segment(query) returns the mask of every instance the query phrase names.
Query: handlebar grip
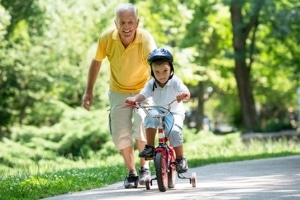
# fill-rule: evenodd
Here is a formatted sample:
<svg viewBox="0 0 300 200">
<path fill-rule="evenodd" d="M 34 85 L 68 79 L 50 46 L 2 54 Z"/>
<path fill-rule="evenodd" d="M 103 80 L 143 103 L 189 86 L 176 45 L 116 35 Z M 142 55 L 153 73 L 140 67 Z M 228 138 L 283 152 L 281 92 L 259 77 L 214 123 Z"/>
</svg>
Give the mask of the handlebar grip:
<svg viewBox="0 0 300 200">
<path fill-rule="evenodd" d="M 135 108 L 139 108 L 139 106 L 136 102 L 135 104 L 126 103 L 126 107 L 127 106 Z"/>
</svg>

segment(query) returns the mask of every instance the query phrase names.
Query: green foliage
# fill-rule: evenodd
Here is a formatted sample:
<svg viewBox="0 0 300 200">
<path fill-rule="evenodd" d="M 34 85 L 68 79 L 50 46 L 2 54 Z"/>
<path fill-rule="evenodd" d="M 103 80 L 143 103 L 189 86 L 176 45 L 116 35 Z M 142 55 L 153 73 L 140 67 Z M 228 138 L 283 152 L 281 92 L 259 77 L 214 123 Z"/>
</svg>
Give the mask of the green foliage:
<svg viewBox="0 0 300 200">
<path fill-rule="evenodd" d="M 300 40 L 299 39 L 299 14 L 300 16 L 299 2 L 293 1 L 284 1 L 274 2 L 266 1 L 267 5 L 263 9 L 261 20 L 262 21 L 260 31 L 257 33 L 259 38 L 263 38 L 263 40 L 258 40 L 256 47 L 256 62 L 253 66 L 254 69 L 252 74 L 253 78 L 253 84 L 255 88 L 254 92 L 257 100 L 257 104 L 260 109 L 261 123 L 261 129 L 265 131 L 270 130 L 275 130 L 282 129 L 279 127 L 290 127 L 287 122 L 284 122 L 287 118 L 289 108 L 296 110 L 296 106 L 297 98 L 296 91 L 299 84 L 299 80 L 300 62 L 298 54 L 300 53 L 298 48 Z M 281 126 L 275 121 L 282 121 Z"/>
<path fill-rule="evenodd" d="M 299 3 L 293 0 L 281 2 L 265 1 L 265 4 L 261 12 L 259 28 L 256 32 L 255 45 L 253 52 L 253 59 L 248 59 L 246 63 L 252 62 L 251 69 L 251 83 L 255 97 L 257 108 L 272 107 L 279 109 L 272 111 L 272 117 L 284 108 L 286 113 L 289 106 L 295 107 L 297 102 L 295 93 L 299 81 L 299 56 L 294 56 L 299 54 L 299 48 L 295 48 L 299 43 L 299 35 L 296 30 L 299 30 Z M 237 119 L 241 117 L 240 109 L 237 109 L 240 103 L 236 97 L 238 93 L 235 78 L 232 72 L 234 64 L 232 58 L 232 46 L 231 42 L 232 34 L 228 6 L 232 1 L 202 1 L 197 4 L 190 4 L 194 9 L 193 18 L 187 26 L 186 38 L 182 41 L 182 47 L 188 47 L 193 46 L 196 53 L 192 54 L 195 58 L 191 60 L 199 66 L 206 66 L 206 71 L 202 72 L 201 76 L 206 76 L 205 85 L 213 88 L 213 93 L 205 104 L 205 113 L 210 116 L 223 115 L 227 121 L 237 122 L 236 126 L 240 126 L 242 121 Z M 255 3 L 260 1 L 234 1 L 239 3 L 243 6 L 244 22 L 251 20 L 248 17 L 252 12 L 251 8 L 255 8 Z M 250 43 L 252 39 L 247 40 L 248 48 L 248 54 L 251 53 Z M 192 92 L 197 88 L 191 87 Z M 227 101 L 230 100 L 229 107 Z M 221 102 L 217 105 L 215 102 Z"/>
<path fill-rule="evenodd" d="M 95 51 L 95 45 L 100 34 L 106 27 L 113 25 L 113 18 L 115 6 L 122 1 L 115 1 L 94 0 L 86 2 L 76 0 L 66 1 L 45 1 L 31 0 L 26 2 L 19 0 L 12 1 L 2 0 L 0 4 L 0 40 L 0 84 L 1 88 L 0 95 L 2 99 L 0 103 L 0 136 L 7 136 L 11 127 L 16 124 L 32 125 L 39 126 L 52 125 L 60 121 L 62 116 L 62 107 L 55 108 L 57 104 L 66 104 L 71 107 L 79 107 L 86 82 L 88 67 Z M 140 10 L 140 26 L 149 30 L 154 36 L 159 46 L 168 47 L 174 55 L 176 73 L 182 77 L 185 82 L 189 84 L 193 94 L 199 93 L 197 89 L 199 81 L 207 87 L 214 88 L 209 100 L 223 102 L 232 99 L 230 103 L 234 108 L 238 107 L 236 82 L 232 72 L 233 66 L 232 32 L 228 7 L 232 1 L 219 0 L 183 1 L 174 0 L 170 1 L 134 1 Z M 299 71 L 299 3 L 295 0 L 278 1 L 265 1 L 256 35 L 251 71 L 251 83 L 258 106 L 270 106 L 275 107 L 279 105 L 295 107 L 296 101 L 295 93 L 298 82 Z M 94 107 L 103 108 L 107 106 L 108 102 L 106 94 L 109 82 L 109 68 L 107 60 L 105 60 L 94 91 Z M 236 115 L 229 106 L 218 106 L 215 112 L 208 114 L 211 116 L 220 114 L 216 112 L 226 113 L 226 118 L 233 122 Z M 240 1 L 245 22 L 248 22 L 251 9 L 256 1 Z M 205 107 L 206 113 L 211 110 L 206 103 Z M 247 40 L 247 45 L 251 44 L 251 40 Z"/>
<path fill-rule="evenodd" d="M 94 44 L 96 43 L 101 31 L 112 22 L 113 13 L 112 10 L 119 1 L 101 2 L 95 0 L 83 3 L 82 1 L 74 1 L 70 2 L 60 1 L 33 1 L 1 1 L 1 12 L 5 17 L 1 18 L 1 33 L 0 37 L 6 38 L 0 45 L 0 61 L 1 59 L 0 68 L 1 73 L 0 78 L 1 93 L 0 111 L 1 121 L 0 119 L 1 132 L 16 124 L 24 124 L 41 126 L 55 123 L 60 117 L 60 110 L 53 108 L 52 101 L 61 101 L 73 107 L 80 106 L 87 74 L 87 67 L 93 56 Z M 107 105 L 107 97 L 106 92 L 108 85 L 108 70 L 103 70 L 102 81 L 107 84 L 95 91 L 95 96 L 99 97 L 102 101 L 96 100 L 93 102 L 99 107 L 103 107 Z M 52 112 L 46 109 L 54 110 Z"/>
<path fill-rule="evenodd" d="M 13 168 L 22 170 L 23 169 L 30 168 L 31 165 L 35 162 L 40 160 L 41 159 L 49 160 L 54 159 L 56 155 L 55 153 L 42 148 L 37 146 L 33 147 L 29 147 L 25 146 L 20 143 L 9 140 L 5 138 L 4 138 L 0 146 L 1 151 L 0 155 L 1 165 L 7 167 L 11 169 Z"/>
<path fill-rule="evenodd" d="M 284 120 L 280 120 L 276 118 L 271 118 L 271 119 L 265 122 L 263 126 L 262 126 L 257 130 L 254 131 L 259 132 L 267 133 L 271 132 L 278 132 L 288 130 L 293 130 L 294 128 L 288 121 Z"/>
<path fill-rule="evenodd" d="M 105 143 L 102 147 L 97 153 L 96 155 L 97 155 L 103 159 L 105 159 L 111 156 L 111 155 L 115 155 L 119 153 L 119 152 L 116 148 L 112 141 L 109 141 Z"/>
<path fill-rule="evenodd" d="M 107 111 L 98 111 L 88 112 L 82 109 L 78 109 L 74 110 L 70 109 L 62 114 L 62 118 L 60 122 L 51 126 L 46 126 L 38 128 L 33 126 L 24 126 L 13 128 L 11 136 L 12 140 L 25 147 L 31 148 L 39 150 L 41 149 L 52 152 L 61 156 L 66 156 L 72 159 L 76 159 L 80 157 L 85 159 L 91 157 L 96 151 L 100 150 L 105 143 L 110 139 L 109 131 L 107 126 L 108 122 L 108 117 L 100 118 L 100 116 L 107 116 Z"/>
</svg>

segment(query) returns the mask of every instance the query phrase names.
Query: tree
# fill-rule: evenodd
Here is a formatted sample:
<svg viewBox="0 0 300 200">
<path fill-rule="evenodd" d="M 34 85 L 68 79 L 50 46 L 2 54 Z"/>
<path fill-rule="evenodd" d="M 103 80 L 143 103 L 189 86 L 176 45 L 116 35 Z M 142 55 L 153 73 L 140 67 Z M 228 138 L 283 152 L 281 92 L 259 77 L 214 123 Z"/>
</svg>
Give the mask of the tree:
<svg viewBox="0 0 300 200">
<path fill-rule="evenodd" d="M 226 44 L 226 38 L 230 32 L 225 29 L 229 25 L 226 21 L 226 12 L 223 5 L 221 5 L 219 1 L 213 0 L 203 0 L 196 3 L 187 4 L 192 11 L 193 9 L 193 17 L 186 27 L 186 32 L 185 37 L 180 44 L 180 48 L 190 48 L 194 49 L 193 55 L 194 59 L 192 60 L 197 67 L 194 77 L 196 73 L 200 77 L 196 84 L 191 85 L 193 97 L 197 100 L 197 104 L 195 107 L 196 131 L 202 129 L 202 121 L 206 114 L 205 103 L 208 98 L 206 98 L 213 94 L 210 92 L 216 92 L 222 90 L 220 86 L 217 85 L 217 80 L 221 80 L 221 76 L 216 73 L 222 72 L 219 74 L 227 74 L 228 68 L 223 64 L 226 62 L 220 63 L 215 63 L 215 60 L 224 60 L 224 50 L 228 49 L 228 44 Z M 215 91 L 210 91 L 213 87 Z M 226 87 L 225 84 L 222 85 Z"/>
<path fill-rule="evenodd" d="M 0 123 L 0 133 L 8 131 L 7 125 L 11 125 L 16 118 L 18 118 L 17 122 L 22 121 L 27 108 L 32 106 L 32 102 L 34 90 L 38 84 L 34 86 L 33 85 L 29 86 L 28 81 L 28 77 L 32 78 L 37 76 L 30 76 L 32 73 L 24 58 L 28 58 L 30 56 L 29 49 L 31 46 L 31 40 L 30 36 L 34 31 L 38 31 L 33 34 L 40 34 L 44 28 L 41 24 L 43 17 L 41 10 L 35 5 L 36 1 L 32 0 L 24 2 L 16 0 L 12 2 L 11 1 L 1 0 L 1 8 L 3 8 L 7 17 L 2 18 L 5 19 L 9 19 L 4 23 L 1 21 L 2 26 L 5 30 L 3 36 L 3 40 L 1 40 L 1 59 L 0 68 L 1 74 L 0 79 L 1 91 L 0 114 L 1 118 Z M 25 87 L 30 88 L 31 92 L 27 90 L 25 92 Z M 31 29 L 27 28 L 29 23 L 33 28 Z M 30 17 L 35 14 L 38 17 Z"/>
<path fill-rule="evenodd" d="M 233 34 L 233 41 L 235 65 L 234 72 L 237 83 L 242 114 L 245 129 L 250 131 L 260 127 L 258 130 L 263 130 L 267 120 L 276 121 L 284 121 L 287 114 L 287 108 L 293 105 L 292 100 L 296 101 L 294 96 L 299 80 L 299 55 L 299 50 L 298 46 L 300 42 L 299 36 L 300 8 L 298 1 L 288 0 L 278 2 L 270 1 L 257 0 L 249 2 L 248 1 L 232 0 L 230 4 L 231 19 Z M 258 105 L 263 108 L 255 111 Z M 254 101 L 254 93 L 258 102 Z M 262 110 L 267 110 L 267 113 Z"/>
<path fill-rule="evenodd" d="M 108 26 L 112 24 L 112 19 L 114 14 L 113 10 L 119 1 L 117 0 L 108 2 L 96 0 L 87 2 L 72 0 L 67 2 L 62 0 L 58 1 L 41 1 L 35 0 L 25 1 L 17 0 L 13 1 L 1 0 L 1 11 L 3 11 L 3 19 L 1 14 L 0 26 L 1 30 L 0 37 L 5 39 L 1 41 L 0 84 L 1 88 L 0 117 L 0 124 L 1 130 L 8 130 L 9 126 L 21 124 L 29 124 L 38 126 L 43 125 L 50 125 L 59 121 L 63 111 L 67 106 L 76 107 L 81 105 L 81 99 L 86 81 L 87 68 L 94 52 L 94 47 L 101 31 Z M 102 101 L 94 101 L 99 107 L 103 107 L 107 105 L 105 102 L 106 94 L 106 86 L 94 92 L 96 97 L 105 99 Z M 103 82 L 108 81 L 107 75 L 102 73 Z"/>
<path fill-rule="evenodd" d="M 264 3 L 265 0 L 251 1 L 255 3 L 248 5 L 253 7 L 247 18 L 247 22 L 244 21 L 244 17 L 242 13 L 243 6 L 247 3 L 243 0 L 232 0 L 230 6 L 231 18 L 233 34 L 233 38 L 234 58 L 235 62 L 234 73 L 237 83 L 242 114 L 244 125 L 246 129 L 250 130 L 254 128 L 258 127 L 258 122 L 255 105 L 254 97 L 252 92 L 253 90 L 251 83 L 251 67 L 253 60 L 253 54 L 252 50 L 255 44 L 255 36 L 257 28 L 259 24 L 259 13 Z M 247 48 L 247 42 L 246 42 L 252 30 L 252 35 L 251 42 Z M 245 60 L 249 59 L 248 64 Z"/>
</svg>

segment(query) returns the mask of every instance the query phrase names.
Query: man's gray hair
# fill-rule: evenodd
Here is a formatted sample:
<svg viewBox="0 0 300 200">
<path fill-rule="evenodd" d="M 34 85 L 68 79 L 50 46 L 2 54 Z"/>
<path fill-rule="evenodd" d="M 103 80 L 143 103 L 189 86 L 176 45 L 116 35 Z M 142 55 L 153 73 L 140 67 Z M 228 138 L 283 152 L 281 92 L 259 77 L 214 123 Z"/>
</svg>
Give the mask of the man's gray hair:
<svg viewBox="0 0 300 200">
<path fill-rule="evenodd" d="M 115 10 L 115 19 L 119 18 L 118 17 L 119 12 L 126 10 L 131 10 L 133 11 L 136 18 L 138 18 L 138 11 L 137 7 L 130 3 L 122 3 L 124 4 L 120 4 Z"/>
</svg>

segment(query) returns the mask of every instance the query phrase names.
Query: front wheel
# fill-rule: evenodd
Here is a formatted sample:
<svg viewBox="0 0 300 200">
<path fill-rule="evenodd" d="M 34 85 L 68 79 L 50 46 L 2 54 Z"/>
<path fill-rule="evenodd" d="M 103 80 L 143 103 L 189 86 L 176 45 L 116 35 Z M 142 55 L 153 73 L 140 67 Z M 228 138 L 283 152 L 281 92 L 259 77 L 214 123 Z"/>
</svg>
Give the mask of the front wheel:
<svg viewBox="0 0 300 200">
<path fill-rule="evenodd" d="M 156 154 L 154 162 L 156 172 L 158 187 L 161 192 L 165 192 L 167 190 L 168 184 L 168 178 L 166 158 L 161 152 L 160 152 Z"/>
<path fill-rule="evenodd" d="M 171 164 L 169 168 L 168 175 L 168 186 L 169 188 L 173 188 L 175 187 L 176 177 L 176 169 L 175 169 L 176 167 Z"/>
</svg>

